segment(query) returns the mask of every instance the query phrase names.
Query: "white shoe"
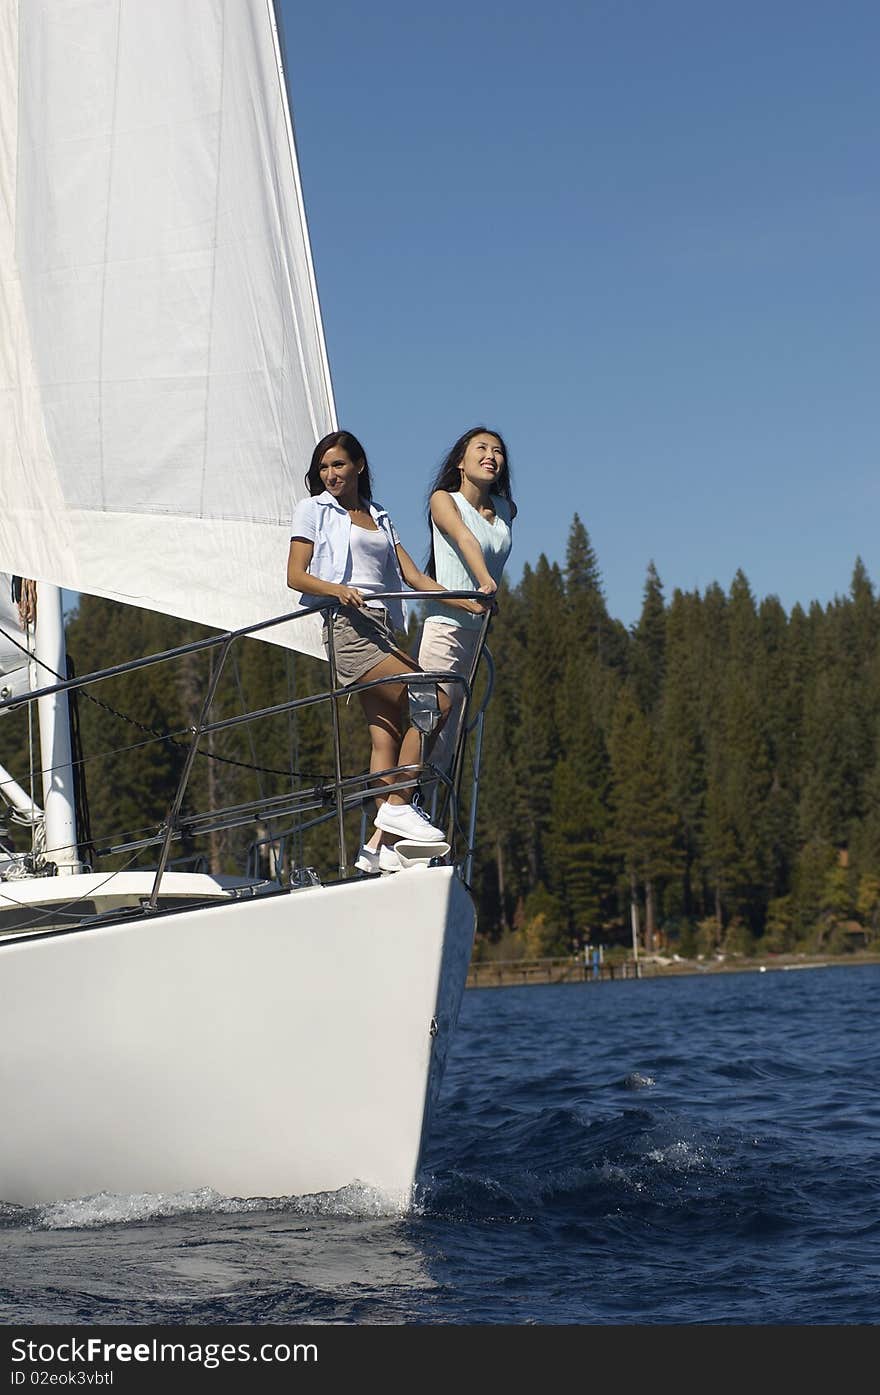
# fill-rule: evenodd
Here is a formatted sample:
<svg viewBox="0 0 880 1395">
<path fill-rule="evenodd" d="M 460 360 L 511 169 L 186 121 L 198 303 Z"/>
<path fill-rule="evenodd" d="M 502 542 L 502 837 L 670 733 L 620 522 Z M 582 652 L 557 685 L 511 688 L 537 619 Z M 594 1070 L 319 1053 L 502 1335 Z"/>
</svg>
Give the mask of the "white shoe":
<svg viewBox="0 0 880 1395">
<path fill-rule="evenodd" d="M 384 873 L 394 873 L 402 870 L 402 864 L 399 856 L 393 847 L 384 843 L 380 845 L 378 857 L 379 870 Z"/>
<path fill-rule="evenodd" d="M 377 874 L 380 870 L 380 856 L 379 852 L 365 845 L 360 848 L 360 850 L 354 862 L 354 867 L 366 874 Z"/>
<path fill-rule="evenodd" d="M 410 840 L 426 843 L 444 841 L 444 834 L 440 829 L 431 824 L 427 816 L 421 808 L 411 804 L 393 805 L 387 800 L 381 806 L 374 821 L 377 828 Z"/>
</svg>

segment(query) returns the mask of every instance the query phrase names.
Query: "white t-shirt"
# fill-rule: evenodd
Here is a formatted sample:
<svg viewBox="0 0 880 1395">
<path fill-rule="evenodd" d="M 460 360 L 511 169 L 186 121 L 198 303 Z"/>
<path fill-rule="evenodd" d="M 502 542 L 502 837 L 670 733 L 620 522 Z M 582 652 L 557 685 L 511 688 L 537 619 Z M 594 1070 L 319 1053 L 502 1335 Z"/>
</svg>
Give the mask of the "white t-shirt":
<svg viewBox="0 0 880 1395">
<path fill-rule="evenodd" d="M 395 558 L 385 532 L 380 527 L 373 531 L 352 524 L 350 534 L 351 573 L 349 584 L 367 595 L 378 592 L 401 589 Z"/>
<path fill-rule="evenodd" d="M 317 496 L 309 496 L 298 501 L 294 510 L 291 526 L 291 537 L 313 542 L 313 555 L 308 569 L 311 575 L 336 583 L 352 584 L 352 537 L 359 532 L 374 540 L 377 534 L 352 526 L 348 512 L 326 491 Z M 381 589 L 398 592 L 405 588 L 398 568 L 395 549 L 399 542 L 399 537 L 389 516 L 379 503 L 370 502 L 369 511 L 386 543 L 387 552 L 392 561 L 386 573 L 386 584 Z M 406 607 L 403 601 L 389 599 L 386 603 L 389 621 L 393 628 L 402 629 L 406 628 Z M 325 604 L 321 596 L 302 595 L 303 606 L 317 608 Z"/>
</svg>

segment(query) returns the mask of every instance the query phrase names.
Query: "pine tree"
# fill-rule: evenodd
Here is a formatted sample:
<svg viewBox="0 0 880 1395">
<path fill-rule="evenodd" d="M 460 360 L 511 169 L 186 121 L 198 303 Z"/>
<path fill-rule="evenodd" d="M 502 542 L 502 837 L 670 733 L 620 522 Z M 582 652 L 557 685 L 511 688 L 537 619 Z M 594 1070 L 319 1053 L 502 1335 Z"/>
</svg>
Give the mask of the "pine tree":
<svg viewBox="0 0 880 1395">
<path fill-rule="evenodd" d="M 553 695 L 559 679 L 564 659 L 560 646 L 554 641 L 562 611 L 564 593 L 560 571 L 542 555 L 534 574 L 526 567 L 521 587 L 523 634 L 521 717 L 515 739 L 516 760 L 519 774 L 517 815 L 522 836 L 521 847 L 525 857 L 526 890 L 531 890 L 546 879 L 543 855 L 544 840 L 549 825 L 552 800 L 552 776 L 560 749 Z"/>
<path fill-rule="evenodd" d="M 478 809 L 478 836 L 475 883 L 480 889 L 480 924 L 484 932 L 508 931 L 512 923 L 513 908 L 526 887 L 526 878 L 519 873 L 525 860 L 520 844 L 522 834 L 517 813 L 520 797 L 518 793 L 519 774 L 515 754 L 523 704 L 523 674 L 525 639 L 521 595 L 503 580 L 498 592 L 498 614 L 492 619 L 488 642 L 494 675 L 492 695 L 484 717 L 484 733 Z"/>
<path fill-rule="evenodd" d="M 554 771 L 550 822 L 545 841 L 545 862 L 550 874 L 550 883 L 565 909 L 569 930 L 578 943 L 592 940 L 605 922 L 614 885 L 613 867 L 607 841 L 609 819 L 607 805 L 608 762 L 603 740 L 597 727 L 592 726 L 589 736 L 585 736 L 582 748 L 593 747 L 585 759 L 562 759 Z"/>
<path fill-rule="evenodd" d="M 568 538 L 564 576 L 568 643 L 585 647 L 588 654 L 608 667 L 622 667 L 625 661 L 627 644 L 627 633 L 619 623 L 612 622 L 608 614 L 599 565 L 586 529 L 579 516 L 575 513 Z"/>
<path fill-rule="evenodd" d="M 613 841 L 623 861 L 627 880 L 633 897 L 638 885 L 644 886 L 646 910 L 646 949 L 654 949 L 656 891 L 658 882 L 675 874 L 678 869 L 676 850 L 676 817 L 670 807 L 658 747 L 652 730 L 629 688 L 624 686 L 619 696 L 613 720 L 609 750 L 611 762 L 611 806 L 613 814 Z"/>
<path fill-rule="evenodd" d="M 641 708 L 646 713 L 653 713 L 658 706 L 662 696 L 665 672 L 666 620 L 662 584 L 652 560 L 648 567 L 640 619 L 634 629 L 631 649 L 630 670 L 635 694 Z"/>
<path fill-rule="evenodd" d="M 694 886 L 694 870 L 699 861 L 701 833 L 705 815 L 706 781 L 706 731 L 703 709 L 703 672 L 701 662 L 702 632 L 702 609 L 699 595 L 675 590 L 667 615 L 666 672 L 660 718 L 660 738 L 671 806 L 677 811 L 682 859 L 682 879 L 679 906 L 686 917 L 696 914 L 699 888 Z"/>
</svg>

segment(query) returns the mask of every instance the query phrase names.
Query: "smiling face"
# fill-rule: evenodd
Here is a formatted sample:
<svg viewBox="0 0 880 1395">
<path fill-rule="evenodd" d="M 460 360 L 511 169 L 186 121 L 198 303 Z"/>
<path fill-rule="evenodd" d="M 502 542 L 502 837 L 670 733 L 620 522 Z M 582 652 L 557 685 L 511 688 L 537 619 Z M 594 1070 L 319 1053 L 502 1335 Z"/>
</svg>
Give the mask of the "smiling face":
<svg viewBox="0 0 880 1395">
<path fill-rule="evenodd" d="M 477 434 L 468 442 L 461 462 L 462 482 L 467 482 L 483 490 L 490 488 L 503 478 L 506 467 L 504 450 L 499 438 L 487 432 Z"/>
<path fill-rule="evenodd" d="M 363 462 L 356 464 L 346 450 L 337 445 L 331 448 L 322 456 L 318 473 L 325 490 L 347 507 L 354 507 L 358 499 L 358 480 L 363 467 Z"/>
</svg>

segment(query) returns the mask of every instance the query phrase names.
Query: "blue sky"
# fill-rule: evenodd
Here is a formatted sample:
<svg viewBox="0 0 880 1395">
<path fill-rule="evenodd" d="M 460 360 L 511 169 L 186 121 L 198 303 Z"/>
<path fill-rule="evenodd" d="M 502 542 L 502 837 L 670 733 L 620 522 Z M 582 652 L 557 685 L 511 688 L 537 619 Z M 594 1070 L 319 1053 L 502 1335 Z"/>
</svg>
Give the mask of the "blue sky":
<svg viewBox="0 0 880 1395">
<path fill-rule="evenodd" d="M 666 592 L 729 583 L 741 567 L 758 598 L 775 593 L 786 608 L 846 593 L 857 554 L 880 583 L 877 551 L 880 327 L 880 187 L 878 177 L 880 6 L 860 0 L 579 0 L 497 4 L 468 0 L 425 6 L 394 0 L 309 6 L 280 0 L 300 162 L 339 417 L 366 445 L 380 498 L 393 514 L 405 546 L 421 562 L 425 547 L 424 502 L 430 478 L 446 447 L 471 424 L 496 425 L 508 440 L 519 512 L 508 575 L 513 582 L 541 553 L 562 563 L 573 513 L 584 520 L 600 562 L 610 613 L 631 625 L 639 615 L 647 565 L 653 558 Z"/>
</svg>

